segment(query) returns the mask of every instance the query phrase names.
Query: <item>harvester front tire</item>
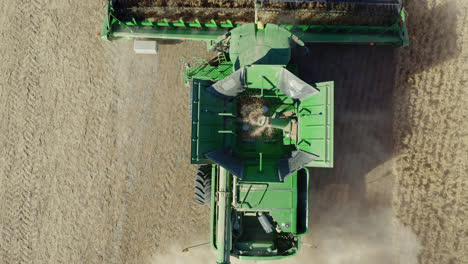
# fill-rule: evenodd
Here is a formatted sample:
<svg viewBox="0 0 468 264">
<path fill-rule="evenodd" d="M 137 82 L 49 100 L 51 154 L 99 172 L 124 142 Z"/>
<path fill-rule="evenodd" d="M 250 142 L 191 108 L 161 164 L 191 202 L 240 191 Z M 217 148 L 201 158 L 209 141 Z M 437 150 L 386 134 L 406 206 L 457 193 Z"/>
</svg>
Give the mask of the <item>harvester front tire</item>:
<svg viewBox="0 0 468 264">
<path fill-rule="evenodd" d="M 211 178 L 212 166 L 210 165 L 200 165 L 197 170 L 195 181 L 194 194 L 196 203 L 200 204 L 201 205 L 210 205 L 211 201 Z"/>
</svg>

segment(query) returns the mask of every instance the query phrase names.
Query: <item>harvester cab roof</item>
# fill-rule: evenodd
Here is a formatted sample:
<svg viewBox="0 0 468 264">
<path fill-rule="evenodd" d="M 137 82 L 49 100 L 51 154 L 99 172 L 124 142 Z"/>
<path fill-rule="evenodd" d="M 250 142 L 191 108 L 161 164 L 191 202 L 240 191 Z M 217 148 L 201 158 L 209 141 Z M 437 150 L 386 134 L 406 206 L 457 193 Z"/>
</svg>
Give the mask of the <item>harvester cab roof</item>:
<svg viewBox="0 0 468 264">
<path fill-rule="evenodd" d="M 264 27 L 259 29 L 256 24 L 252 23 L 234 29 L 231 31 L 231 35 L 229 53 L 230 58 L 233 62 L 234 70 L 238 70 L 242 67 L 255 64 L 261 64 L 285 66 L 289 63 L 291 56 L 291 50 L 290 45 L 292 33 L 289 31 L 283 28 L 273 24 L 269 24 Z"/>
</svg>

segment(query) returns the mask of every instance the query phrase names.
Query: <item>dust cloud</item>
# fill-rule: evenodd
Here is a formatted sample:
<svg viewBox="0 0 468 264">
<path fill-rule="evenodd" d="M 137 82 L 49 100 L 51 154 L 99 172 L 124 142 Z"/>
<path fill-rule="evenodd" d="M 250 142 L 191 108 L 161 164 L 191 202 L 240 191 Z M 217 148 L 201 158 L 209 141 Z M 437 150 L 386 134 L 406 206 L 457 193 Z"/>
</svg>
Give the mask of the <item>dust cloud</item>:
<svg viewBox="0 0 468 264">
<path fill-rule="evenodd" d="M 417 255 L 421 248 L 420 244 L 415 234 L 408 228 L 401 225 L 392 212 L 392 208 L 380 207 L 369 210 L 356 203 L 351 203 L 338 206 L 332 209 L 321 217 L 317 224 L 312 223 L 309 234 L 303 240 L 303 250 L 297 259 L 288 263 L 311 263 L 346 264 L 402 263 L 407 264 L 418 263 Z M 304 244 L 315 245 L 316 249 Z"/>
<path fill-rule="evenodd" d="M 168 253 L 154 256 L 150 259 L 149 263 L 154 264 L 164 264 L 168 263 L 175 264 L 183 264 L 188 263 L 193 264 L 197 264 L 216 263 L 216 253 L 211 248 L 209 244 L 196 248 L 192 249 L 188 252 L 182 252 L 182 249 L 190 245 L 181 245 L 180 243 L 176 243 L 171 246 Z"/>
<path fill-rule="evenodd" d="M 380 264 L 395 263 L 409 264 L 418 263 L 418 255 L 421 249 L 421 245 L 416 236 L 410 228 L 403 226 L 393 214 L 391 208 L 381 207 L 369 210 L 356 203 L 348 203 L 332 208 L 322 215 L 319 221 L 311 224 L 309 232 L 302 240 L 302 248 L 298 256 L 283 260 L 275 261 L 248 261 L 248 263 L 256 263 L 260 264 L 275 263 L 295 264 L 300 263 L 343 264 Z M 155 264 L 172 263 L 187 263 L 200 264 L 216 262 L 216 253 L 207 245 L 193 249 L 185 253 L 181 252 L 184 246 L 174 244 L 166 255 L 153 256 L 149 263 Z M 230 258 L 233 264 L 244 263 L 234 258 Z"/>
</svg>

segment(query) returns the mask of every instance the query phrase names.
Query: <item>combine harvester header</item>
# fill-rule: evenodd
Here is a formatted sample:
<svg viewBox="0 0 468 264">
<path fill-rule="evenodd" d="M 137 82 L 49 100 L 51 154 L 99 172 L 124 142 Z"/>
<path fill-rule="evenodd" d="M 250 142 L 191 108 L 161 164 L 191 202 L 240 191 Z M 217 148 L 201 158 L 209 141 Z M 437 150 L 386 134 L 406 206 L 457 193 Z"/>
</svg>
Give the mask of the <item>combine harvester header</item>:
<svg viewBox="0 0 468 264">
<path fill-rule="evenodd" d="M 408 45 L 409 40 L 406 28 L 405 12 L 398 0 L 275 0 L 262 0 L 258 1 L 250 0 L 221 1 L 217 0 L 148 0 L 144 1 L 126 0 L 114 0 L 108 2 L 106 14 L 102 28 L 101 37 L 106 40 L 125 39 L 160 39 L 193 40 L 214 41 L 221 35 L 242 24 L 256 22 L 276 24 L 290 31 L 306 43 L 313 43 L 366 44 L 404 46 Z"/>
</svg>

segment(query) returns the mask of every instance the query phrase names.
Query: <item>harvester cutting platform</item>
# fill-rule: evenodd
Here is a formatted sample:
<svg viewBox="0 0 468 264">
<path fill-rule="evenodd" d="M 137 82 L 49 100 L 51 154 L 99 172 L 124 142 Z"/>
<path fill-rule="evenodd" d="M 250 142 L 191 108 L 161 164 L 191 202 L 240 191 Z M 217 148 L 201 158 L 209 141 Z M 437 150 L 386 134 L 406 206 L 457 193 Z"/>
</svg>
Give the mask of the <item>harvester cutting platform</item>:
<svg viewBox="0 0 468 264">
<path fill-rule="evenodd" d="M 333 166 L 333 112 L 334 82 L 306 83 L 298 77 L 298 69 L 291 62 L 291 50 L 295 48 L 307 51 L 304 43 L 331 43 L 404 46 L 408 44 L 404 10 L 398 0 L 348 1 L 277 1 L 159 0 L 131 1 L 109 1 L 101 35 L 106 40 L 124 39 L 145 40 L 158 40 L 165 39 L 206 41 L 210 50 L 218 51 L 217 57 L 209 62 L 199 59 L 184 64 L 184 77 L 191 97 L 191 162 L 199 165 L 195 181 L 195 199 L 198 203 L 211 205 L 211 245 L 217 252 L 217 263 L 229 263 L 230 256 L 253 260 L 275 260 L 295 255 L 300 251 L 301 237 L 308 231 L 308 202 L 309 176 L 307 167 L 320 167 L 329 168 Z"/>
</svg>

